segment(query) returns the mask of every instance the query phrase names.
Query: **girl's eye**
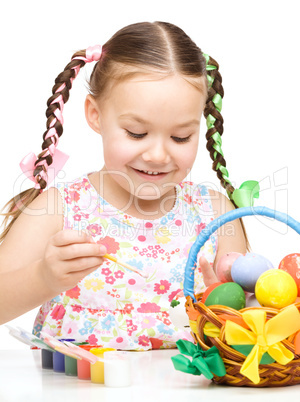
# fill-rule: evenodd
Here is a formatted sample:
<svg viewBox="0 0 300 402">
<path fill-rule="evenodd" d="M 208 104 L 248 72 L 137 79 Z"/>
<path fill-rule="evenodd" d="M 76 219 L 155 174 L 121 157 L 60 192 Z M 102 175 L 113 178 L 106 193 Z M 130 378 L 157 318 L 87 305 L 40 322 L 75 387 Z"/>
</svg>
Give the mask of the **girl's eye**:
<svg viewBox="0 0 300 402">
<path fill-rule="evenodd" d="M 147 133 L 140 134 L 136 134 L 131 132 L 127 130 L 125 130 L 128 136 L 132 138 L 137 138 L 135 139 L 143 138 Z"/>
<path fill-rule="evenodd" d="M 190 141 L 191 137 L 191 135 L 187 136 L 189 137 L 180 138 L 182 137 L 172 137 L 172 139 L 176 142 L 181 143 L 185 143 L 189 141 Z"/>
<path fill-rule="evenodd" d="M 180 138 L 182 137 L 175 137 L 173 136 L 171 137 L 175 142 L 180 143 L 185 143 L 191 140 L 191 135 L 187 136 L 189 137 Z M 138 139 L 142 138 L 148 134 L 146 133 L 140 134 L 136 134 L 131 132 L 127 130 L 126 131 L 127 135 L 132 138 Z"/>
</svg>

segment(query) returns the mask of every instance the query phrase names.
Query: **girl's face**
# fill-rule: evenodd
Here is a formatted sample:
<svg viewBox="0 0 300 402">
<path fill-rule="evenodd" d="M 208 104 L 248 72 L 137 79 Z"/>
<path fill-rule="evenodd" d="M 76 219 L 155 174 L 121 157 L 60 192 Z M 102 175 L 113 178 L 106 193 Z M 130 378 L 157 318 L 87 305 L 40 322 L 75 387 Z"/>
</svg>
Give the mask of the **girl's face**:
<svg viewBox="0 0 300 402">
<path fill-rule="evenodd" d="M 88 122 L 93 129 L 100 133 L 103 139 L 103 145 L 105 165 L 101 172 L 105 175 L 104 183 L 111 186 L 111 191 L 117 190 L 118 197 L 137 197 L 141 203 L 147 204 L 147 201 L 158 201 L 163 199 L 168 195 L 174 195 L 174 186 L 179 183 L 187 176 L 193 165 L 197 153 L 201 115 L 205 106 L 206 94 L 205 86 L 203 78 L 203 91 L 198 90 L 179 75 L 174 75 L 169 77 L 149 79 L 145 76 L 140 76 L 120 82 L 113 86 L 108 96 L 102 101 L 96 101 L 91 96 L 87 96 L 86 107 L 86 115 Z M 159 175 L 151 175 L 140 171 L 159 172 Z"/>
</svg>

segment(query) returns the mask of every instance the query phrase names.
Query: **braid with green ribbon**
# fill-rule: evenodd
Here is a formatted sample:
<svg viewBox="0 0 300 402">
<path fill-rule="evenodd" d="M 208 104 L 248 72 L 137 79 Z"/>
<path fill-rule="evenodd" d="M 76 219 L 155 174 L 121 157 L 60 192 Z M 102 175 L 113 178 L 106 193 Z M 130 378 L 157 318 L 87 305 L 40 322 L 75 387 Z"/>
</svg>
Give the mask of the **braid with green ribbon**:
<svg viewBox="0 0 300 402">
<path fill-rule="evenodd" d="M 222 149 L 223 119 L 221 114 L 222 104 L 222 99 L 224 95 L 224 92 L 222 84 L 222 78 L 218 70 L 219 66 L 217 62 L 207 54 L 203 54 L 206 62 L 206 67 L 208 86 L 208 96 L 204 112 L 205 117 L 208 130 L 206 134 L 207 144 L 207 148 L 213 161 L 212 168 L 217 174 L 222 186 L 226 191 L 229 198 L 234 204 L 237 207 L 253 206 L 254 202 L 253 198 L 259 198 L 259 185 L 257 181 L 250 180 L 243 182 L 239 189 L 235 189 L 229 179 L 229 174 L 226 168 L 226 163 Z"/>
</svg>

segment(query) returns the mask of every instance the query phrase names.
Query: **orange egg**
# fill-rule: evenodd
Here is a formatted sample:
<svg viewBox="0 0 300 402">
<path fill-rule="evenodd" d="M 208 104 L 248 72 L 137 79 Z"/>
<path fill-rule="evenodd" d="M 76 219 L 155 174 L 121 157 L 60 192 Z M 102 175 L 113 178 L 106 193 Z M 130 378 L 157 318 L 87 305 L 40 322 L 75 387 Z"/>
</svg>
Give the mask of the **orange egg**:
<svg viewBox="0 0 300 402">
<path fill-rule="evenodd" d="M 296 283 L 298 291 L 298 296 L 300 296 L 300 254 L 298 253 L 294 253 L 286 256 L 282 259 L 279 265 L 279 269 L 280 269 L 288 273 L 292 276 Z"/>
<path fill-rule="evenodd" d="M 203 303 L 205 303 L 205 301 L 211 292 L 218 286 L 222 285 L 224 283 L 222 282 L 217 282 L 207 287 L 208 288 L 204 291 L 201 301 Z"/>
</svg>

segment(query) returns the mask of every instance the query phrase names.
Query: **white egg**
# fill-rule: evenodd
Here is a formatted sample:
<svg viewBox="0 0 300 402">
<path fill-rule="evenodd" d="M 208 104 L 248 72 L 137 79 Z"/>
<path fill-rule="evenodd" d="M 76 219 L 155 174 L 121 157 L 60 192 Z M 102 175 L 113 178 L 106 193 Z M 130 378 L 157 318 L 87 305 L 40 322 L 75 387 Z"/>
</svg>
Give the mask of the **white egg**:
<svg viewBox="0 0 300 402">
<path fill-rule="evenodd" d="M 246 294 L 246 307 L 261 307 L 261 306 L 257 300 L 255 296 L 255 294 L 248 294 L 250 293 Z"/>
<path fill-rule="evenodd" d="M 189 318 L 186 312 L 185 305 L 185 298 L 184 298 L 177 300 L 181 303 L 174 307 L 170 306 L 169 311 L 170 320 L 175 327 L 180 328 L 189 327 Z"/>
</svg>

